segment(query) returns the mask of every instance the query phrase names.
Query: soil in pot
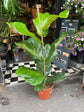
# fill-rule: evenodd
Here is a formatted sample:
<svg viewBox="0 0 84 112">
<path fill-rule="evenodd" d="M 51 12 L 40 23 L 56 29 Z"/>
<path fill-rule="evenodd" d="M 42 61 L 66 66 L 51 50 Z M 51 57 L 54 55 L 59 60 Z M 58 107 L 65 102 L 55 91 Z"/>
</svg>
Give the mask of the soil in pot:
<svg viewBox="0 0 84 112">
<path fill-rule="evenodd" d="M 51 95 L 52 89 L 54 85 L 54 82 L 52 85 L 48 85 L 45 87 L 46 88 L 41 91 L 38 91 L 38 95 L 40 99 L 45 100 L 49 99 Z"/>
</svg>

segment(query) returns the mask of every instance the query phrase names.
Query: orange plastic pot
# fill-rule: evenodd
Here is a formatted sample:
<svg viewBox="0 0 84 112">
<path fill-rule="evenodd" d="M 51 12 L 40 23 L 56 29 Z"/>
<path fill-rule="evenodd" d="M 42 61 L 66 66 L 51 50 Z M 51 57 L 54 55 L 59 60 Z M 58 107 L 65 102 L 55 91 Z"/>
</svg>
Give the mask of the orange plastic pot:
<svg viewBox="0 0 84 112">
<path fill-rule="evenodd" d="M 51 95 L 52 89 L 54 85 L 54 82 L 51 87 L 48 89 L 43 89 L 42 91 L 38 91 L 38 95 L 40 99 L 45 100 L 49 99 Z"/>
</svg>

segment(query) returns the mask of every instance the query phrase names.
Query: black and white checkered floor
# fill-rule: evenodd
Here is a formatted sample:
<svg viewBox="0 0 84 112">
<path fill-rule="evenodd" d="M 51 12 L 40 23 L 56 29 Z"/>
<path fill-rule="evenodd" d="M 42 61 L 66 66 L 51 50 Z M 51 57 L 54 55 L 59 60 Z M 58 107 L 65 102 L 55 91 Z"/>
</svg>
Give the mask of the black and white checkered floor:
<svg viewBox="0 0 84 112">
<path fill-rule="evenodd" d="M 27 62 L 23 62 L 10 64 L 8 65 L 10 66 L 2 68 L 3 72 L 4 82 L 5 80 L 5 85 L 12 85 L 24 82 L 26 81 L 24 79 L 17 76 L 15 72 L 16 71 L 18 67 L 23 66 L 30 68 L 32 68 L 36 69 L 35 65 L 36 65 L 34 61 L 29 61 Z M 66 72 L 65 75 L 67 76 L 71 76 L 76 74 L 80 72 L 82 70 L 73 67 L 69 67 Z M 49 75 L 53 74 L 52 75 L 56 72 L 60 72 L 63 71 L 56 66 L 57 65 L 52 64 L 52 73 Z"/>
</svg>

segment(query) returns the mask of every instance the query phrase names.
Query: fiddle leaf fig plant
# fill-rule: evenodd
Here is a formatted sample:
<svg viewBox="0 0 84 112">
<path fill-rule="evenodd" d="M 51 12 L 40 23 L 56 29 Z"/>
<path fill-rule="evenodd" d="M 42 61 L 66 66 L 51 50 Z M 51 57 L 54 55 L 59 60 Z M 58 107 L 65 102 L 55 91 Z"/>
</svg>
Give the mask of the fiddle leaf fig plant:
<svg viewBox="0 0 84 112">
<path fill-rule="evenodd" d="M 51 66 L 51 61 L 52 63 L 57 54 L 57 52 L 56 48 L 63 39 L 63 38 L 67 36 L 67 33 L 65 32 L 63 32 L 59 38 L 54 42 L 50 45 L 51 44 L 45 44 L 43 40 L 43 38 L 47 36 L 49 27 L 51 23 L 57 19 L 58 17 L 63 18 L 67 18 L 69 13 L 69 12 L 70 11 L 66 10 L 62 12 L 58 15 L 50 15 L 48 12 L 44 13 L 40 13 L 38 12 L 36 19 L 33 19 L 34 24 L 37 30 L 37 33 L 40 37 L 41 35 L 41 40 L 37 37 L 36 37 L 34 33 L 30 32 L 27 28 L 26 25 L 20 22 L 18 22 L 6 23 L 11 27 L 12 27 L 17 30 L 17 31 L 23 35 L 26 35 L 31 37 L 27 40 L 21 41 L 23 42 L 16 43 L 16 45 L 20 46 L 25 49 L 25 52 L 35 61 L 36 65 L 36 70 L 27 68 L 28 67 L 19 67 L 16 71 L 16 73 L 18 76 L 23 78 L 32 85 L 33 85 L 35 90 L 37 91 L 41 91 L 41 90 L 45 89 L 45 88 L 47 84 L 51 84 L 57 80 L 63 80 L 65 77 L 65 73 L 63 72 L 56 73 L 54 76 L 48 77 L 51 72 L 52 67 Z"/>
</svg>

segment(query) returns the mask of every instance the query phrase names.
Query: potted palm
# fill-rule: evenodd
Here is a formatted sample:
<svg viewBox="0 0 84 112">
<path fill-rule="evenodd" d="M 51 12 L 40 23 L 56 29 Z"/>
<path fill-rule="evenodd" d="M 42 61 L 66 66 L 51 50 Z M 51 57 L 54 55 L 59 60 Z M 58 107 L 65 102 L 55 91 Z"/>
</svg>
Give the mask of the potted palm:
<svg viewBox="0 0 84 112">
<path fill-rule="evenodd" d="M 44 38 L 47 36 L 49 27 L 51 23 L 57 19 L 58 17 L 63 18 L 67 18 L 69 13 L 68 9 L 62 12 L 58 15 L 52 15 L 47 12 L 43 13 L 39 13 L 39 9 L 37 6 L 38 12 L 37 17 L 34 19 L 33 20 L 35 26 L 37 30 L 37 33 L 40 37 L 41 35 L 41 40 L 37 37 L 36 37 L 34 33 L 30 32 L 27 28 L 26 25 L 20 22 L 18 22 L 6 23 L 11 27 L 13 27 L 15 29 L 20 33 L 24 35 L 26 35 L 32 37 L 19 43 L 16 43 L 16 45 L 20 46 L 25 49 L 25 52 L 29 55 L 30 55 L 33 60 L 35 61 L 36 65 L 36 70 L 27 68 L 22 66 L 23 67 L 19 67 L 16 71 L 16 74 L 20 77 L 24 78 L 25 80 L 26 81 L 32 85 L 33 85 L 35 90 L 38 91 L 39 98 L 45 100 L 49 98 L 51 94 L 51 91 L 53 87 L 55 81 L 58 80 L 63 80 L 65 77 L 65 73 L 63 72 L 56 73 L 56 75 L 49 77 L 50 72 L 51 74 L 51 61 L 52 63 L 57 54 L 56 48 L 58 45 L 63 39 L 67 34 L 66 32 L 61 35 L 57 40 L 50 45 L 51 44 L 46 44 L 45 46 L 43 39 Z M 45 97 L 44 95 L 45 93 Z"/>
</svg>

